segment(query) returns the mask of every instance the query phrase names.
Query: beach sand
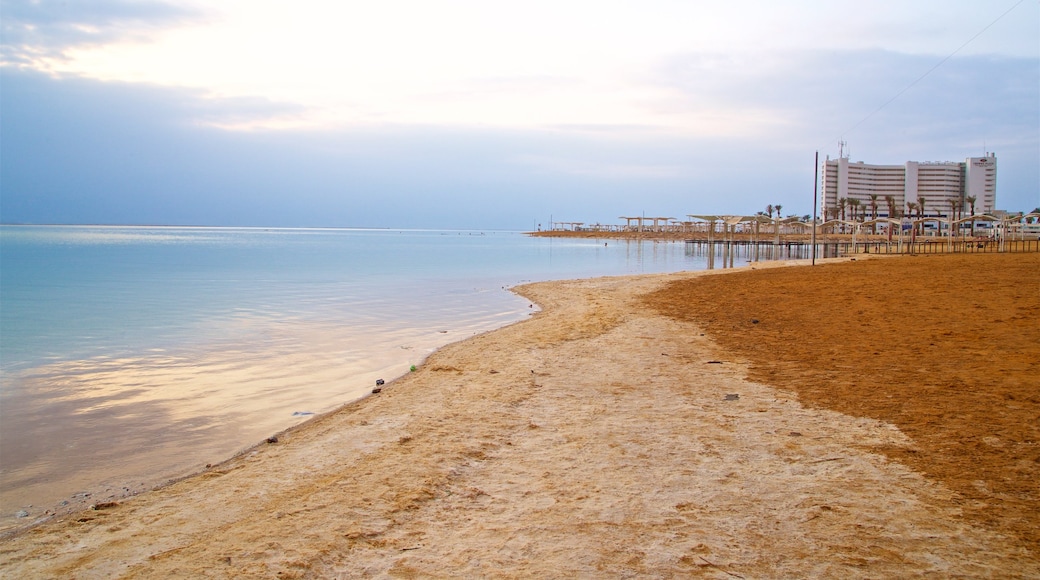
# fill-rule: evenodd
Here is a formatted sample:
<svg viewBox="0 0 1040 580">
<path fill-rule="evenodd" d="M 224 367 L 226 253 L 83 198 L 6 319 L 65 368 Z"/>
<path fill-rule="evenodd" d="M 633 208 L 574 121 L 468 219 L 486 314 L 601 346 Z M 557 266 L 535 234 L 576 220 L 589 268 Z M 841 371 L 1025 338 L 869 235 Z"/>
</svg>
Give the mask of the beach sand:
<svg viewBox="0 0 1040 580">
<path fill-rule="evenodd" d="M 0 542 L 0 571 L 6 577 L 618 577 L 897 577 L 910 575 L 1040 577 L 1038 486 L 1040 254 L 889 257 L 777 269 L 763 262 L 752 269 L 539 283 L 517 289 L 545 309 L 527 321 L 445 347 L 427 359 L 417 371 L 386 385 L 381 393 L 322 416 L 205 472 L 130 499 L 48 522 Z"/>
</svg>

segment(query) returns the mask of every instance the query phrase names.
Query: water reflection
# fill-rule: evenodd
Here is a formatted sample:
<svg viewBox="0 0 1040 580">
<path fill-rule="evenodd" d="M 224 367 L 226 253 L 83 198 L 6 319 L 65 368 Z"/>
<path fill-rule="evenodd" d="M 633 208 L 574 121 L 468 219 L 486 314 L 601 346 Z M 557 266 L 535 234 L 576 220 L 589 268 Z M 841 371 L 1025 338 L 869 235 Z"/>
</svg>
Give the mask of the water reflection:
<svg viewBox="0 0 1040 580">
<path fill-rule="evenodd" d="M 795 243 L 784 243 L 778 244 L 726 241 L 716 242 L 686 241 L 684 250 L 687 256 L 699 257 L 705 260 L 707 269 L 724 268 L 733 268 L 737 266 L 752 262 L 775 260 L 793 260 L 810 259 L 812 255 L 812 248 L 811 244 Z M 818 249 L 817 257 L 822 256 L 822 252 Z"/>
</svg>

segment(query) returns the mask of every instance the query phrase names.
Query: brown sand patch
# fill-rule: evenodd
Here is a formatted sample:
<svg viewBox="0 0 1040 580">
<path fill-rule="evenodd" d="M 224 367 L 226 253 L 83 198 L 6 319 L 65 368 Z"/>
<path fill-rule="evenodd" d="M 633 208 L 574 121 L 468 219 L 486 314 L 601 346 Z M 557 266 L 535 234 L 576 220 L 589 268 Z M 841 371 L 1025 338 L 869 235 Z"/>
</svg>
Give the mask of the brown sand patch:
<svg viewBox="0 0 1040 580">
<path fill-rule="evenodd" d="M 814 268 L 767 269 L 677 282 L 649 296 L 646 303 L 678 319 L 694 321 L 724 348 L 751 361 L 749 378 L 796 392 L 802 403 L 893 423 L 913 440 L 913 446 L 879 446 L 880 452 L 954 489 L 966 517 L 989 528 L 1015 535 L 1022 545 L 1035 549 L 1040 543 L 1040 254 L 994 254 L 982 255 L 924 256 L 821 265 Z"/>
</svg>

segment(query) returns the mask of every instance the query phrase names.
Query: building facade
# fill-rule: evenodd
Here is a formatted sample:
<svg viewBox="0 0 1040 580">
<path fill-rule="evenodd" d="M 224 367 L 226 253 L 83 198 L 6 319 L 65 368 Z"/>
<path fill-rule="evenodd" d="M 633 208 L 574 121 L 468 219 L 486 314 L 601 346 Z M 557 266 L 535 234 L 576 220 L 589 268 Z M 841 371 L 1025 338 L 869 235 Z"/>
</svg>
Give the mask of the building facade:
<svg viewBox="0 0 1040 580">
<path fill-rule="evenodd" d="M 970 198 L 974 198 L 975 213 L 990 213 L 996 208 L 996 156 L 991 153 L 986 156 L 969 158 L 964 162 L 919 162 L 909 161 L 902 165 L 871 165 L 860 162 L 850 162 L 848 158 L 828 159 L 822 164 L 823 218 L 832 219 L 843 217 L 841 200 L 845 200 L 844 219 L 852 219 L 854 214 L 868 219 L 909 216 L 908 203 L 916 205 L 913 216 L 948 218 L 956 209 L 958 215 L 969 216 L 971 212 Z"/>
</svg>

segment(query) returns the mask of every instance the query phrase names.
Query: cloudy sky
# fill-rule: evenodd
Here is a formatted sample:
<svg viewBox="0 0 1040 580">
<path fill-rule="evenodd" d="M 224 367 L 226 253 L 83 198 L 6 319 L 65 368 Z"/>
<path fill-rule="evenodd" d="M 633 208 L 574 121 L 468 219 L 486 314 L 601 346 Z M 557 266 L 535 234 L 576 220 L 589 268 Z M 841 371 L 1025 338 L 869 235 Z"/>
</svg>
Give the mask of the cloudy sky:
<svg viewBox="0 0 1040 580">
<path fill-rule="evenodd" d="M 551 220 L 616 223 L 621 214 L 680 217 L 693 213 L 752 213 L 779 202 L 787 214 L 812 212 L 813 154 L 837 156 L 839 139 L 847 141 L 852 159 L 875 163 L 960 160 L 990 151 L 998 155 L 998 208 L 1027 211 L 1040 204 L 1040 5 L 1036 0 L 875 0 L 871 1 L 529 0 L 522 2 L 451 0 L 326 1 L 0 0 L 2 34 L 0 219 L 5 223 L 75 223 L 528 229 Z"/>
</svg>

